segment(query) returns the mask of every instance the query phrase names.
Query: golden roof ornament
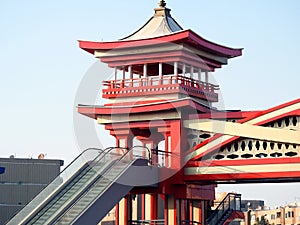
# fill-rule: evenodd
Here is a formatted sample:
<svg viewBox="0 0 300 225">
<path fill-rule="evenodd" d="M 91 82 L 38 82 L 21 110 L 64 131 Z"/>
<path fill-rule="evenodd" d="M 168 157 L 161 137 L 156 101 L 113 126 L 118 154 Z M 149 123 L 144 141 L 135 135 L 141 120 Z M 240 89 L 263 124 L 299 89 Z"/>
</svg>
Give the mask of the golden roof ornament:
<svg viewBox="0 0 300 225">
<path fill-rule="evenodd" d="M 163 7 L 163 9 L 166 5 L 166 2 L 163 0 L 161 0 L 158 5 L 160 6 L 158 7 Z"/>
</svg>

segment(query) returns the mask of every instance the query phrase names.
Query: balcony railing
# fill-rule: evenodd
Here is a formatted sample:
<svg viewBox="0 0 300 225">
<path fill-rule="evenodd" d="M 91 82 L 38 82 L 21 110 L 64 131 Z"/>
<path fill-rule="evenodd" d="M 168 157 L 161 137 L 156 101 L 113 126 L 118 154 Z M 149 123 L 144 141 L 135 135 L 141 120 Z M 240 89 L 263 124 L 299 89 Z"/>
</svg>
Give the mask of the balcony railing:
<svg viewBox="0 0 300 225">
<path fill-rule="evenodd" d="M 167 75 L 163 76 L 158 76 L 137 78 L 127 79 L 113 80 L 103 81 L 104 88 L 103 91 L 103 98 L 111 98 L 133 96 L 139 95 L 160 94 L 166 94 L 179 92 L 213 101 L 217 101 L 218 97 L 217 90 L 219 90 L 219 86 L 214 84 L 208 83 L 191 78 L 178 75 Z"/>
</svg>

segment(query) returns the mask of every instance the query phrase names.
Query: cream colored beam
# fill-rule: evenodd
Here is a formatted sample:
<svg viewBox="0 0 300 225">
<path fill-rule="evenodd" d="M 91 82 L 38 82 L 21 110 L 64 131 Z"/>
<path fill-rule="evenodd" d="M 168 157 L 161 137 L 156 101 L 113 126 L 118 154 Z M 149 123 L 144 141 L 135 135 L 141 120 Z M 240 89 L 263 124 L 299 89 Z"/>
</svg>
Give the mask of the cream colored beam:
<svg viewBox="0 0 300 225">
<path fill-rule="evenodd" d="M 210 166 L 204 167 L 188 167 L 184 169 L 184 171 L 185 175 L 189 175 L 210 174 L 230 174 L 251 173 L 259 173 L 280 172 L 288 172 L 299 171 L 300 169 L 300 163 L 296 163 L 290 164 L 268 164 L 250 165 L 228 166 L 214 166 L 208 167 Z"/>
<path fill-rule="evenodd" d="M 97 120 L 98 124 L 107 124 L 121 122 L 126 122 L 147 121 L 164 120 L 173 119 L 177 119 L 181 118 L 180 113 L 181 112 L 169 112 L 167 113 L 156 113 L 144 115 L 101 115 L 97 117 Z"/>
<path fill-rule="evenodd" d="M 216 133 L 219 133 L 232 136 L 237 136 L 254 139 L 271 141 L 295 144 L 300 144 L 300 132 L 291 130 L 276 128 L 265 127 L 252 125 L 248 124 L 243 124 L 216 120 L 206 119 L 201 120 L 190 120 L 184 122 L 184 126 L 187 128 L 199 130 Z"/>
</svg>

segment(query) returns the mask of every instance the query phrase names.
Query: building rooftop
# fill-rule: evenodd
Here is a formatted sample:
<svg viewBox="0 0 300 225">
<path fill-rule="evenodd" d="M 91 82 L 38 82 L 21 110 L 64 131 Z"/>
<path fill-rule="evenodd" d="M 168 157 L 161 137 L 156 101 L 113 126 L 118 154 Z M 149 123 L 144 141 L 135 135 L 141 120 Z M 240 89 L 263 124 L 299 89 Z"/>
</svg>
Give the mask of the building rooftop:
<svg viewBox="0 0 300 225">
<path fill-rule="evenodd" d="M 159 7 L 154 9 L 155 12 L 153 16 L 149 19 L 145 25 L 132 34 L 120 40 L 133 40 L 144 39 L 162 36 L 166 35 L 183 30 L 183 29 L 170 14 L 171 9 L 167 8 L 166 9 L 166 5 L 165 1 L 160 1 L 159 3 Z"/>
</svg>

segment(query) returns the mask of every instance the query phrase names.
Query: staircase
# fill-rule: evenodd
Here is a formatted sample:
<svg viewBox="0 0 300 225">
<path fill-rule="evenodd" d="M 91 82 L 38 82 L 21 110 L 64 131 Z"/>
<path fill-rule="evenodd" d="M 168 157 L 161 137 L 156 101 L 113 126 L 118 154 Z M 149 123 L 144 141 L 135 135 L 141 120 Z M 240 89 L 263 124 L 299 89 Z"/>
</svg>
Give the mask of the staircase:
<svg viewBox="0 0 300 225">
<path fill-rule="evenodd" d="M 97 224 L 136 184 L 128 181 L 134 180 L 132 177 L 133 173 L 138 180 L 137 174 L 143 175 L 139 171 L 148 173 L 148 176 L 155 175 L 155 170 L 151 170 L 148 165 L 149 157 L 148 149 L 144 148 L 142 154 L 137 156 L 133 154 L 134 152 L 133 148 L 128 150 L 121 148 L 109 148 L 105 150 L 93 149 L 89 149 L 84 152 L 78 157 L 51 183 L 34 199 L 7 223 L 7 225 L 26 224 L 42 225 L 47 224 Z"/>
<path fill-rule="evenodd" d="M 207 224 L 210 225 L 227 225 L 234 219 L 239 218 L 243 219 L 243 214 L 241 210 L 241 194 L 229 193 L 226 196 L 213 212 L 209 217 L 207 220 Z"/>
</svg>

